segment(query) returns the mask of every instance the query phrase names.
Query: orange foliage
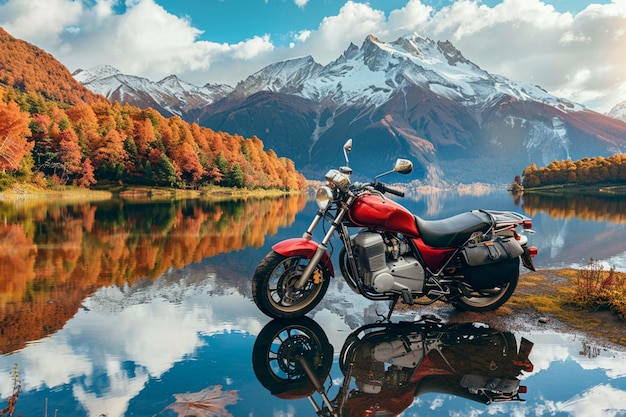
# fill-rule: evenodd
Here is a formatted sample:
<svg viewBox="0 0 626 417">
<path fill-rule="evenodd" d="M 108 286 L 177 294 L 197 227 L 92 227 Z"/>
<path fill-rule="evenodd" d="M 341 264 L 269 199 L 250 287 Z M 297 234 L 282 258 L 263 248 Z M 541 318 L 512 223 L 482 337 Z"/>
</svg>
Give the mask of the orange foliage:
<svg viewBox="0 0 626 417">
<path fill-rule="evenodd" d="M 5 103 L 0 102 L 0 170 L 14 170 L 19 169 L 23 157 L 32 149 L 32 143 L 27 142 L 27 136 L 31 134 L 28 125 L 28 114 L 21 111 L 17 104 L 13 102 Z"/>
<path fill-rule="evenodd" d="M 0 83 L 20 91 L 37 93 L 46 99 L 64 103 L 75 104 L 85 102 L 90 103 L 98 101 L 106 101 L 105 97 L 93 93 L 74 80 L 70 72 L 51 55 L 33 45 L 10 36 L 4 29 L 0 28 Z"/>
<path fill-rule="evenodd" d="M 539 168 L 533 163 L 523 171 L 523 185 L 527 188 L 549 185 L 574 184 L 622 183 L 626 182 L 626 154 L 617 154 L 607 157 L 584 158 L 577 161 L 566 160 L 562 161 L 554 161 L 545 167 Z"/>
</svg>

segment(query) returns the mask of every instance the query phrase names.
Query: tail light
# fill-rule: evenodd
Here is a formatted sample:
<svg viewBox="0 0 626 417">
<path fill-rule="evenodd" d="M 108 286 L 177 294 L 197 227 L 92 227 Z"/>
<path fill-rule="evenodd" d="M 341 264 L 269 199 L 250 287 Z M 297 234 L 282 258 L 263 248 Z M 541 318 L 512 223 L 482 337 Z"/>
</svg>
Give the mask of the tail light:
<svg viewBox="0 0 626 417">
<path fill-rule="evenodd" d="M 527 387 L 525 386 L 520 386 L 518 390 L 518 393 L 521 394 L 526 394 L 527 392 Z"/>
<path fill-rule="evenodd" d="M 527 248 L 528 250 L 528 252 L 531 257 L 535 257 L 538 253 L 538 248 L 534 246 L 531 246 Z"/>
<path fill-rule="evenodd" d="M 512 362 L 514 365 L 518 366 L 524 371 L 529 373 L 533 372 L 534 368 L 534 366 L 531 362 L 527 361 L 522 361 L 516 360 Z"/>
<path fill-rule="evenodd" d="M 531 229 L 532 227 L 532 221 L 531 219 L 527 219 L 522 222 L 522 225 L 523 229 Z"/>
</svg>

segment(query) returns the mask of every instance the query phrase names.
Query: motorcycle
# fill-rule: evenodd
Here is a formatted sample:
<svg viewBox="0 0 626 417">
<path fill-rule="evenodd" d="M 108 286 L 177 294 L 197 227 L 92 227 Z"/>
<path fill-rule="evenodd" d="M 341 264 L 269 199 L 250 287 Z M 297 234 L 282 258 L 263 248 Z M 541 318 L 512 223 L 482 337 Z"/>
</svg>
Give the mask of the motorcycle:
<svg viewBox="0 0 626 417">
<path fill-rule="evenodd" d="M 328 248 L 335 231 L 342 243 L 338 261 L 341 274 L 351 289 L 371 300 L 390 300 L 388 321 L 399 299 L 407 305 L 427 305 L 439 301 L 452 303 L 457 309 L 478 312 L 497 309 L 511 297 L 518 282 L 520 259 L 526 268 L 534 271 L 533 257 L 537 255 L 537 248 L 528 245 L 528 234 L 532 234 L 532 219 L 513 211 L 473 210 L 439 220 L 424 220 L 384 194 L 403 197 L 404 193 L 378 180 L 391 173 L 407 174 L 413 171 L 413 163 L 405 159 L 398 159 L 392 170 L 377 175 L 371 183 L 352 182 L 348 156 L 353 144 L 350 138 L 343 147 L 346 165 L 338 169 L 330 169 L 325 176 L 326 183 L 316 191 L 316 200 L 319 210 L 302 237 L 289 239 L 277 243 L 258 265 L 252 279 L 253 299 L 259 309 L 271 318 L 295 318 L 308 313 L 322 300 L 335 273 Z M 312 240 L 314 229 L 324 221 L 329 225 L 322 240 L 318 243 Z M 360 228 L 354 235 L 349 234 L 355 228 Z"/>
<path fill-rule="evenodd" d="M 319 416 L 339 417 L 380 415 L 389 416 L 399 415 L 414 403 L 414 398 L 427 393 L 444 393 L 486 404 L 501 402 L 525 401 L 520 396 L 528 392 L 517 377 L 523 372 L 532 372 L 534 366 L 528 359 L 534 344 L 522 337 L 519 348 L 514 334 L 492 328 L 484 324 L 468 323 L 442 324 L 434 318 L 426 316 L 417 322 L 379 323 L 362 326 L 351 333 L 344 342 L 338 360 L 343 379 L 329 376 L 333 360 L 333 348 L 320 326 L 308 316 L 289 321 L 277 319 L 269 323 L 259 334 L 253 348 L 253 369 L 258 380 L 274 396 L 288 401 L 307 397 Z M 332 400 L 330 393 L 334 381 L 341 381 Z M 321 397 L 321 401 L 315 399 L 316 392 Z M 331 380 L 325 389 L 325 379 Z"/>
</svg>

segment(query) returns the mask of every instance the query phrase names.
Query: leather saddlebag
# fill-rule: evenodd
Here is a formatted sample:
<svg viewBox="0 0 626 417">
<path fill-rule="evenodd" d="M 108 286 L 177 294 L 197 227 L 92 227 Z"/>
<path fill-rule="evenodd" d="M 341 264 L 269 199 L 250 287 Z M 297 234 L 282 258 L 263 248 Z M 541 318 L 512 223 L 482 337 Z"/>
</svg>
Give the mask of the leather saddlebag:
<svg viewBox="0 0 626 417">
<path fill-rule="evenodd" d="M 463 266 L 463 271 L 466 281 L 472 286 L 474 290 L 480 290 L 492 288 L 500 286 L 510 281 L 511 277 L 519 275 L 519 257 L 524 251 L 519 242 L 512 237 L 497 237 L 496 239 L 482 242 L 475 244 L 469 244 L 461 249 L 461 259 Z"/>
</svg>

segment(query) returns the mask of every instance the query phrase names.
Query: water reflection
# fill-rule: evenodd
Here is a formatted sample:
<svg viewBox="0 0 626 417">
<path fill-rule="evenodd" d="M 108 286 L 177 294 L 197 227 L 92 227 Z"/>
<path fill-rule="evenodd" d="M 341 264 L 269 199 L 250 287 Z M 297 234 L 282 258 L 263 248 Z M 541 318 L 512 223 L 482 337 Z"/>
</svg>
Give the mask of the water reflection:
<svg viewBox="0 0 626 417">
<path fill-rule="evenodd" d="M 1 353 L 6 353 L 24 346 L 26 341 L 39 339 L 63 327 L 64 323 L 78 311 L 84 299 L 101 287 L 132 285 L 141 280 L 161 277 L 172 268 L 178 268 L 220 254 L 243 249 L 247 247 L 257 248 L 264 245 L 265 237 L 290 224 L 307 201 L 303 196 L 289 198 L 222 202 L 209 202 L 198 200 L 185 200 L 155 203 L 140 203 L 117 200 L 100 203 L 87 203 L 70 205 L 50 204 L 23 205 L 19 206 L 0 204 L 0 217 L 5 221 L 0 226 L 0 320 L 2 331 Z"/>
<path fill-rule="evenodd" d="M 46 415 L 71 416 L 165 416 L 200 414 L 185 407 L 196 403 L 213 406 L 235 416 L 315 415 L 308 400 L 286 401 L 271 395 L 256 379 L 252 365 L 253 344 L 268 320 L 251 301 L 249 280 L 255 265 L 277 240 L 301 235 L 315 213 L 315 204 L 302 198 L 223 203 L 195 201 L 149 202 L 112 201 L 88 204 L 46 204 L 14 206 L 0 203 L 0 385 L 0 410 L 14 390 L 11 371 L 17 363 L 23 385 L 15 413 L 27 416 Z M 514 333 L 519 345 L 523 336 L 535 343 L 529 358 L 536 369 L 517 378 L 529 389 L 524 402 L 493 403 L 487 406 L 452 394 L 419 392 L 405 412 L 422 415 L 502 415 L 613 416 L 626 414 L 626 353 L 605 349 L 576 335 L 540 333 L 517 329 Z M 540 269 L 601 253 L 607 260 L 626 252 L 623 224 L 555 218 L 538 209 L 534 216 L 537 232 L 532 242 L 540 247 Z M 334 349 L 329 379 L 341 382 L 340 350 L 349 334 L 378 318 L 374 310 L 385 307 L 353 294 L 340 279 L 333 280 L 326 298 L 310 315 L 323 330 Z M 471 196 L 446 196 L 431 204 L 426 196 L 402 201 L 416 213 L 426 213 L 426 206 L 440 209 L 423 217 L 440 218 L 473 208 L 515 209 L 514 203 L 505 192 Z"/>
<path fill-rule="evenodd" d="M 555 219 L 567 219 L 578 218 L 587 221 L 619 223 L 623 224 L 626 223 L 626 198 L 621 195 L 613 195 L 601 196 L 597 195 L 575 196 L 564 194 L 547 194 L 525 193 L 521 198 L 521 203 L 525 211 L 533 216 L 540 212 L 545 212 Z"/>
<path fill-rule="evenodd" d="M 522 337 L 519 348 L 514 334 L 490 328 L 484 324 L 468 323 L 442 324 L 437 320 L 427 319 L 416 322 L 384 323 L 361 326 L 348 335 L 341 349 L 338 362 L 344 381 L 324 383 L 330 374 L 333 358 L 333 349 L 321 327 L 313 320 L 306 318 L 296 321 L 274 321 L 265 326 L 258 336 L 253 349 L 253 365 L 255 374 L 263 386 L 278 398 L 286 399 L 309 398 L 319 416 L 364 416 L 373 415 L 398 416 L 415 402 L 415 398 L 426 393 L 442 393 L 460 397 L 485 404 L 523 401 L 519 395 L 526 392 L 526 387 L 520 385 L 519 375 L 524 371 L 530 372 L 534 368 L 528 357 L 534 344 Z M 334 400 L 327 395 L 333 384 L 339 385 Z M 322 397 L 318 402 L 314 397 L 315 393 Z"/>
<path fill-rule="evenodd" d="M 253 348 L 268 320 L 244 294 L 248 289 L 221 271 L 221 263 L 229 264 L 232 260 L 212 258 L 212 261 L 171 270 L 156 280 L 141 280 L 132 285 L 102 287 L 84 300 L 76 314 L 58 331 L 9 355 L 0 356 L 0 405 L 4 405 L 12 390 L 10 371 L 17 363 L 23 384 L 16 411 L 24 415 L 45 415 L 46 403 L 50 414 L 81 417 L 105 414 L 111 417 L 160 415 L 173 416 L 186 405 L 184 401 L 209 401 L 234 416 L 316 415 L 308 400 L 285 400 L 271 395 L 258 381 L 253 371 Z M 437 358 L 439 349 L 451 367 L 444 361 L 430 361 L 445 372 L 421 379 L 423 388 L 431 385 L 431 392 L 422 391 L 399 398 L 409 404 L 406 412 L 422 415 L 501 415 L 614 416 L 626 412 L 622 399 L 626 393 L 626 353 L 609 350 L 572 335 L 490 329 L 486 326 L 444 324 L 421 336 L 419 326 L 412 327 L 416 337 L 405 334 L 401 325 L 394 324 L 391 333 L 381 332 L 392 348 L 394 335 Z M 376 320 L 375 306 L 333 281 L 329 293 L 334 295 L 311 314 L 334 348 L 329 357 L 327 347 L 322 365 L 328 366 L 328 357 L 333 358 L 329 378 L 340 385 L 345 376 L 341 368 L 365 357 L 375 338 L 353 333 Z M 500 353 L 506 340 L 508 352 L 512 352 L 514 333 L 518 351 L 523 337 L 535 343 L 528 358 L 535 370 L 516 378 L 529 390 L 520 396 L 527 402 L 495 403 L 486 405 L 459 395 L 458 391 L 469 393 L 451 373 L 450 368 L 476 375 L 494 360 L 499 370 L 506 369 L 511 357 L 485 355 L 477 362 L 481 368 L 475 370 L 463 355 L 484 352 Z M 351 372 L 368 383 L 358 388 L 376 391 L 376 381 L 366 363 Z M 466 340 L 459 338 L 457 348 L 448 345 L 455 338 L 444 337 L 445 330 L 453 333 L 454 325 L 475 336 Z M 507 336 L 492 350 L 481 335 L 493 332 Z M 402 369 L 382 366 L 384 370 L 393 372 L 398 382 L 403 376 Z M 384 385 L 392 377 L 380 379 L 381 392 L 391 392 Z M 418 355 L 408 354 L 403 361 L 420 359 Z M 388 351 L 379 348 L 374 353 L 380 357 Z M 340 350 L 348 340 L 354 348 Z M 410 315 L 395 320 L 414 321 Z M 441 333 L 441 344 L 432 337 Z M 409 377 L 404 386 L 414 384 Z M 240 256 L 235 252 L 223 258 Z"/>
</svg>

